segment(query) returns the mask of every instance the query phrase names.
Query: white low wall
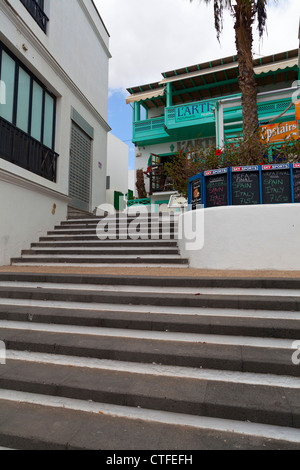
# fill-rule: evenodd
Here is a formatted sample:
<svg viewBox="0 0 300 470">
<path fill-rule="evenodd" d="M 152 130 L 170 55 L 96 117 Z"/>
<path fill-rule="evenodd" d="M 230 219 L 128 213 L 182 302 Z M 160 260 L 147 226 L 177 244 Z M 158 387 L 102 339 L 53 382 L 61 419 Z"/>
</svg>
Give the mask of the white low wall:
<svg viewBox="0 0 300 470">
<path fill-rule="evenodd" d="M 234 206 L 200 209 L 194 212 L 202 211 L 205 216 L 199 218 L 200 224 L 203 219 L 204 227 L 204 243 L 202 248 L 194 250 L 191 242 L 186 240 L 185 234 L 179 235 L 179 246 L 182 256 L 190 258 L 190 267 L 202 269 L 239 270 L 300 270 L 300 204 L 283 204 L 276 205 Z M 191 217 L 190 213 L 184 213 L 182 222 L 184 226 Z"/>
<path fill-rule="evenodd" d="M 47 231 L 52 230 L 55 225 L 59 225 L 62 220 L 66 220 L 67 214 L 67 206 L 69 198 L 64 195 L 24 179 L 0 170 L 0 266 L 5 266 L 10 264 L 11 258 L 20 256 L 22 250 L 30 248 L 31 243 L 38 242 L 40 237 L 46 235 Z"/>
</svg>

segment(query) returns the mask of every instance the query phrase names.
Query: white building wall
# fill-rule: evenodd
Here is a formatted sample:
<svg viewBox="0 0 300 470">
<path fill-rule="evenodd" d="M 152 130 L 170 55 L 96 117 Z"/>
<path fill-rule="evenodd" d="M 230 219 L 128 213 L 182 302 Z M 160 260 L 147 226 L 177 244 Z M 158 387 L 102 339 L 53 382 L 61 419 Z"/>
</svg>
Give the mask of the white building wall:
<svg viewBox="0 0 300 470">
<path fill-rule="evenodd" d="M 186 213 L 182 216 L 184 229 L 179 235 L 179 246 L 182 256 L 190 258 L 190 268 L 226 270 L 277 270 L 298 271 L 300 264 L 299 240 L 300 236 L 300 204 L 280 204 L 275 205 L 231 206 L 202 209 Z M 192 230 L 189 223 L 194 218 Z M 195 219 L 197 212 L 200 217 Z"/>
<path fill-rule="evenodd" d="M 9 265 L 12 257 L 19 257 L 23 249 L 29 249 L 31 244 L 39 241 L 40 236 L 46 236 L 47 231 L 54 228 L 55 225 L 59 225 L 61 221 L 66 219 L 68 198 L 61 194 L 29 181 L 7 172 L 0 170 L 0 191 L 1 195 L 0 204 L 0 218 L 1 222 L 0 231 L 0 265 Z"/>
<path fill-rule="evenodd" d="M 73 108 L 93 130 L 94 136 L 92 147 L 90 211 L 106 200 L 107 136 L 110 129 L 106 121 L 108 113 L 108 88 L 109 36 L 91 1 L 87 0 L 69 0 L 59 1 L 45 0 L 45 11 L 49 19 L 47 34 L 44 33 L 19 0 L 0 0 L 0 40 L 56 97 L 55 151 L 59 154 L 56 184 L 0 158 L 0 261 L 0 265 L 6 264 L 11 257 L 18 256 L 22 241 L 11 228 L 15 219 L 16 228 L 20 222 L 23 230 L 23 245 L 35 240 L 37 233 L 46 232 L 66 217 L 69 191 L 69 179 L 71 120 Z M 49 209 L 55 203 L 57 207 L 54 217 Z M 8 238 L 12 239 L 9 245 L 1 243 Z M 21 203 L 8 204 L 10 198 Z M 23 184 L 16 186 L 23 179 Z"/>
<path fill-rule="evenodd" d="M 135 170 L 129 170 L 128 175 L 128 189 L 132 190 L 134 194 L 135 197 L 137 192 L 136 187 L 136 177 Z"/>
<path fill-rule="evenodd" d="M 148 110 L 148 118 L 151 119 L 152 119 L 163 116 L 165 113 L 165 108 L 162 106 L 157 108 L 152 108 Z"/>
<path fill-rule="evenodd" d="M 91 0 L 69 0 L 59 1 L 47 0 L 50 20 L 48 29 L 49 41 L 49 50 L 51 54 L 80 90 L 103 118 L 107 121 L 108 111 L 108 58 L 110 58 L 109 45 L 109 37 L 103 24 L 97 14 Z M 50 19 L 55 18 L 55 23 Z"/>
<path fill-rule="evenodd" d="M 108 147 L 107 170 L 107 174 L 110 178 L 110 188 L 107 192 L 107 203 L 114 205 L 114 192 L 117 191 L 123 193 L 125 196 L 130 188 L 128 186 L 129 183 L 128 178 L 129 154 L 129 148 L 126 144 L 112 134 L 110 132 L 108 135 Z"/>
</svg>

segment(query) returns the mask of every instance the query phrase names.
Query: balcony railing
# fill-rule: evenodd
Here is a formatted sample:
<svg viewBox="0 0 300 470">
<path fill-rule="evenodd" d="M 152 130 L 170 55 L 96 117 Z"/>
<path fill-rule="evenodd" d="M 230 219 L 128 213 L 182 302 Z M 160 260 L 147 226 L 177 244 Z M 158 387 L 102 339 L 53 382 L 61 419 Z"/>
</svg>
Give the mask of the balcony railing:
<svg viewBox="0 0 300 470">
<path fill-rule="evenodd" d="M 127 207 L 140 206 L 146 206 L 151 205 L 151 198 L 145 198 L 143 199 L 136 199 L 128 201 L 127 202 Z"/>
<path fill-rule="evenodd" d="M 199 126 L 201 126 L 202 138 L 214 136 L 216 132 L 215 123 L 216 121 L 214 109 L 216 105 L 216 100 L 207 100 L 205 101 L 193 102 L 176 106 L 166 107 L 164 116 L 157 118 L 134 122 L 133 129 L 133 142 L 141 145 L 145 145 L 164 142 L 168 142 L 172 140 L 184 140 L 198 137 L 199 131 Z"/>
<path fill-rule="evenodd" d="M 0 119 L 0 158 L 4 159 L 12 163 L 46 179 L 53 182 L 56 182 L 57 165 L 58 154 L 53 151 L 31 137 L 8 122 L 1 118 Z"/>
<path fill-rule="evenodd" d="M 156 139 L 160 141 L 168 136 L 165 130 L 165 119 L 163 115 L 162 117 L 156 118 L 140 121 L 135 122 L 133 128 L 133 142 L 142 142 L 150 140 L 152 141 Z"/>
<path fill-rule="evenodd" d="M 22 3 L 31 15 L 35 20 L 42 30 L 46 33 L 48 18 L 39 4 L 36 0 L 21 0 Z"/>
</svg>

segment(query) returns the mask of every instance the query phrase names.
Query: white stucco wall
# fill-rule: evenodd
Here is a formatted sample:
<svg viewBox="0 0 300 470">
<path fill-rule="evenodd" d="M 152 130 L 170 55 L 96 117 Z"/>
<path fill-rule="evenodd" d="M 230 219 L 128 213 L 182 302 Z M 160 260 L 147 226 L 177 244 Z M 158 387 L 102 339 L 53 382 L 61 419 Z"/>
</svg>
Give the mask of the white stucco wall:
<svg viewBox="0 0 300 470">
<path fill-rule="evenodd" d="M 202 249 L 194 250 L 192 244 L 190 250 L 185 249 L 189 241 L 184 236 L 180 236 L 179 247 L 182 255 L 190 258 L 190 267 L 202 269 L 239 270 L 300 270 L 300 250 L 299 246 L 300 232 L 300 204 L 283 204 L 275 205 L 235 206 L 200 209 L 194 212 L 204 211 L 204 244 Z M 183 224 L 188 220 L 188 213 L 183 215 Z M 200 224 L 198 230 L 202 230 Z"/>
<path fill-rule="evenodd" d="M 55 225 L 59 225 L 61 221 L 66 219 L 67 213 L 67 205 L 68 199 L 61 194 L 7 172 L 0 170 L 0 218 L 1 222 L 0 231 L 0 266 L 9 265 L 11 258 L 20 256 L 22 250 L 30 248 L 31 243 L 38 242 L 41 236 L 45 236 L 48 230 L 53 230 Z"/>
<path fill-rule="evenodd" d="M 132 190 L 134 194 L 135 196 L 137 192 L 136 187 L 136 174 L 135 170 L 129 170 L 128 175 L 128 189 Z"/>
<path fill-rule="evenodd" d="M 94 7 L 91 0 L 72 0 L 56 1 L 48 0 L 48 5 L 44 8 L 48 9 L 49 21 L 47 34 L 49 38 L 49 50 L 52 55 L 85 96 L 106 121 L 108 114 L 108 60 L 111 56 L 109 50 L 109 36 Z"/>
<path fill-rule="evenodd" d="M 107 203 L 112 204 L 114 203 L 114 190 L 123 193 L 124 195 L 127 194 L 129 187 L 128 175 L 129 157 L 129 147 L 123 142 L 115 136 L 109 132 L 108 137 L 108 146 L 107 169 L 107 175 L 110 176 L 110 188 L 107 192 Z"/>
</svg>

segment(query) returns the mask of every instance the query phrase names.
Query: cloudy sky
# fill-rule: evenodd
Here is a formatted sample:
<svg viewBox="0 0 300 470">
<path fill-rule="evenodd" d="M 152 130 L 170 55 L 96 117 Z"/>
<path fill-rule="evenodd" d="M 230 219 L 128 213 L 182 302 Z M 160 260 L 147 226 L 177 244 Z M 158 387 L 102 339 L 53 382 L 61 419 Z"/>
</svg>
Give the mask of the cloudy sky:
<svg viewBox="0 0 300 470">
<path fill-rule="evenodd" d="M 131 109 L 124 107 L 126 88 L 159 81 L 163 72 L 211 60 L 236 54 L 233 24 L 233 19 L 228 11 L 224 16 L 224 28 L 219 43 L 216 38 L 213 15 L 213 4 L 206 5 L 200 0 L 195 0 L 191 3 L 187 0 L 94 0 L 101 16 L 110 34 L 110 50 L 113 57 L 110 61 L 110 78 L 109 123 L 115 135 L 130 145 L 131 133 Z M 254 25 L 255 41 L 253 49 L 256 57 L 298 48 L 299 42 L 298 38 L 300 7 L 300 0 L 269 0 L 267 30 L 261 42 Z"/>
</svg>

